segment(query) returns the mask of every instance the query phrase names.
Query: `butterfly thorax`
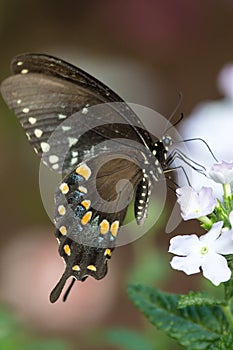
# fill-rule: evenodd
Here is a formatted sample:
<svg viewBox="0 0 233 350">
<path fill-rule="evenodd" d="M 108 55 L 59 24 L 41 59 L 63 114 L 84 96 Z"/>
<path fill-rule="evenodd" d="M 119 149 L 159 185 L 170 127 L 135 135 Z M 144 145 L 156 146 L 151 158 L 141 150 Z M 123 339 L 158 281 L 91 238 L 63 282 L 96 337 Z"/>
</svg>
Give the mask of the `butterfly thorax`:
<svg viewBox="0 0 233 350">
<path fill-rule="evenodd" d="M 155 164 L 157 164 L 159 162 L 162 168 L 163 169 L 167 168 L 167 154 L 172 144 L 172 140 L 170 136 L 166 135 L 160 139 L 160 140 L 155 143 L 154 144 L 151 150 L 151 151 L 155 158 Z"/>
</svg>

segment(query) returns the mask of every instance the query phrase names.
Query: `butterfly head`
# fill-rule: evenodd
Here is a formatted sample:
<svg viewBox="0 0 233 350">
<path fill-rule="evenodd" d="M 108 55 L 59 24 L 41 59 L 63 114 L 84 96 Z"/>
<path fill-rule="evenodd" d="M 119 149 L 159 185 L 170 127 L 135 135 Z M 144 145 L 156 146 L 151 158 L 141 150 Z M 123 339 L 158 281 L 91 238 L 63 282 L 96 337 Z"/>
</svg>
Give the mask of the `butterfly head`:
<svg viewBox="0 0 233 350">
<path fill-rule="evenodd" d="M 169 150 L 172 144 L 172 138 L 168 135 L 164 135 L 161 140 L 162 143 L 166 152 Z"/>
</svg>

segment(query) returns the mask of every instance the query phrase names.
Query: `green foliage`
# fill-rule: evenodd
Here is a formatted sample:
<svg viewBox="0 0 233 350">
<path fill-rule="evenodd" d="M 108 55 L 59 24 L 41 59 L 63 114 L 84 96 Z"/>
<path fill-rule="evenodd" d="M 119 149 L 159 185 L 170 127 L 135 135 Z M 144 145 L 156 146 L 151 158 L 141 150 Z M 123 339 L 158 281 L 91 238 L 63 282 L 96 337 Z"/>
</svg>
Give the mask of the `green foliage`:
<svg viewBox="0 0 233 350">
<path fill-rule="evenodd" d="M 24 329 L 14 317 L 14 316 L 2 307 L 0 307 L 0 349 L 3 350 L 49 350 L 69 350 L 68 344 L 60 340 L 48 339 L 50 340 L 40 340 L 32 338 L 31 334 Z"/>
<path fill-rule="evenodd" d="M 207 293 L 205 292 L 191 292 L 186 295 L 180 295 L 179 302 L 178 300 L 177 308 L 185 308 L 185 307 L 194 305 L 203 306 L 225 305 L 225 301 L 224 300 L 220 300 L 213 297 Z"/>
<path fill-rule="evenodd" d="M 139 285 L 131 285 L 128 289 L 129 296 L 139 310 L 141 310 L 153 325 L 162 330 L 169 336 L 177 340 L 179 344 L 184 346 L 187 350 L 207 350 L 218 349 L 219 342 L 222 336 L 227 333 L 229 326 L 224 314 L 219 306 L 205 305 L 201 306 L 197 305 L 188 306 L 181 309 L 178 308 L 178 304 L 180 299 L 179 295 L 164 293 L 152 288 Z"/>
<path fill-rule="evenodd" d="M 150 285 L 165 279 L 169 272 L 169 266 L 165 263 L 167 262 L 162 254 L 157 250 L 150 248 L 148 248 L 145 253 L 140 252 L 137 256 L 137 260 L 134 265 L 131 269 L 128 279 L 128 283 L 139 283 Z"/>
<path fill-rule="evenodd" d="M 223 335 L 219 341 L 217 346 L 210 350 L 231 350 L 233 346 L 233 334 L 231 331 L 231 333 Z"/>
<path fill-rule="evenodd" d="M 34 341 L 24 347 L 24 350 L 65 350 L 67 349 L 67 345 L 65 346 L 64 342 L 62 342 L 58 340 L 46 340 L 44 341 Z"/>
<path fill-rule="evenodd" d="M 233 275 L 232 273 L 230 280 L 224 283 L 225 291 L 225 299 L 228 300 L 232 299 L 233 295 Z M 233 270 L 233 255 L 228 255 L 227 258 L 228 265 L 232 272 Z"/>
<path fill-rule="evenodd" d="M 156 349 L 147 338 L 143 335 L 137 332 L 129 330 L 119 329 L 115 329 L 106 333 L 107 338 L 111 343 L 112 344 L 118 346 L 122 350 L 156 350 Z"/>
</svg>

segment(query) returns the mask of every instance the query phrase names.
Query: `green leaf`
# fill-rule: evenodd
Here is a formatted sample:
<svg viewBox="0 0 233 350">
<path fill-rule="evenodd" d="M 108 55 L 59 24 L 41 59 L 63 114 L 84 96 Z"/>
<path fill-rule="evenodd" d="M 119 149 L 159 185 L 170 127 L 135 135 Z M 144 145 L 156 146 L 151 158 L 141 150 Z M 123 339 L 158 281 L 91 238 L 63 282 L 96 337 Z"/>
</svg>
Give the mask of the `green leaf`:
<svg viewBox="0 0 233 350">
<path fill-rule="evenodd" d="M 180 297 L 177 306 L 178 309 L 184 308 L 188 306 L 196 305 L 201 306 L 207 306 L 224 305 L 226 304 L 224 300 L 220 300 L 213 297 L 207 293 L 205 292 L 191 292 L 186 295 L 180 295 Z"/>
<path fill-rule="evenodd" d="M 230 279 L 230 280 L 224 283 L 225 293 L 225 298 L 226 300 L 230 300 L 233 296 L 233 272 Z M 228 265 L 232 272 L 233 270 L 233 255 L 228 255 L 227 258 Z"/>
<path fill-rule="evenodd" d="M 227 321 L 220 307 L 216 306 L 189 306 L 180 310 L 177 307 L 179 299 L 179 295 L 164 293 L 152 288 L 139 285 L 132 285 L 128 287 L 128 292 L 131 299 L 134 303 L 146 316 L 152 324 L 157 326 L 157 328 L 166 332 L 166 334 L 175 339 L 188 350 L 210 350 L 214 344 L 215 346 L 220 338 L 225 332 L 228 327 Z"/>
<path fill-rule="evenodd" d="M 139 333 L 137 333 L 133 331 L 121 329 L 117 329 L 119 330 L 112 330 L 108 332 L 107 333 L 107 339 L 109 339 L 112 344 L 118 346 L 122 350 L 156 350 L 156 348 L 150 342 L 146 337 Z"/>
<path fill-rule="evenodd" d="M 210 350 L 228 350 L 232 349 L 233 340 L 233 336 L 232 331 L 231 333 L 223 335 L 220 340 L 217 346 Z"/>
</svg>

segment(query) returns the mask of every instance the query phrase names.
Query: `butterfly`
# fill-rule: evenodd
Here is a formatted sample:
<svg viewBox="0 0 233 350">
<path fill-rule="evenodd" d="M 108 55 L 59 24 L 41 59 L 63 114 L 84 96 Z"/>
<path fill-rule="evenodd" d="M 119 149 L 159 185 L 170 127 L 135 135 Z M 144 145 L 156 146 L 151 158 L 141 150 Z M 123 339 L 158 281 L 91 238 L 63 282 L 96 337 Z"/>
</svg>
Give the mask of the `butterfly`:
<svg viewBox="0 0 233 350">
<path fill-rule="evenodd" d="M 89 275 L 98 280 L 103 278 L 107 272 L 107 264 L 115 247 L 120 228 L 123 224 L 130 201 L 134 198 L 134 212 L 137 223 L 142 226 L 146 218 L 152 185 L 161 178 L 168 166 L 167 157 L 172 141 L 169 136 L 154 140 L 134 111 L 118 95 L 105 85 L 84 71 L 58 58 L 43 54 L 23 54 L 14 58 L 11 65 L 13 74 L 1 83 L 1 93 L 9 108 L 14 111 L 36 153 L 49 168 L 62 174 L 63 178 L 55 194 L 55 209 L 54 218 L 56 229 L 55 235 L 59 242 L 59 253 L 65 263 L 65 270 L 57 284 L 50 294 L 50 302 L 55 302 L 59 297 L 69 277 L 73 279 L 64 297 L 65 300 L 75 280 L 84 281 Z"/>
</svg>

